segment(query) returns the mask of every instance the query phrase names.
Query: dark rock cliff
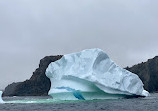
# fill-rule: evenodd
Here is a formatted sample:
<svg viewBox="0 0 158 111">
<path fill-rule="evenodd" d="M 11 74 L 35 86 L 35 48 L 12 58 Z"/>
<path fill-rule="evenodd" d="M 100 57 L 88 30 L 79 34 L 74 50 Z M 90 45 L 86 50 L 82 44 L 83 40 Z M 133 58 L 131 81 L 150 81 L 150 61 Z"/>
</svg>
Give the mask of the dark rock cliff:
<svg viewBox="0 0 158 111">
<path fill-rule="evenodd" d="M 39 68 L 37 68 L 30 79 L 23 82 L 13 83 L 7 86 L 4 91 L 3 96 L 36 96 L 47 95 L 48 92 L 50 88 L 50 80 L 46 77 L 45 72 L 46 69 L 50 63 L 60 59 L 63 56 L 61 55 L 57 56 L 47 56 L 40 60 Z M 143 82 L 144 84 L 144 88 L 150 92 L 153 92 L 158 91 L 158 56 L 157 56 L 152 59 L 150 59 L 146 62 L 145 62 L 135 65 L 132 67 L 130 68 L 128 67 L 124 68 L 138 75 Z"/>
<path fill-rule="evenodd" d="M 47 95 L 48 92 L 50 88 L 50 82 L 49 78 L 46 77 L 45 73 L 46 69 L 50 63 L 60 59 L 62 56 L 63 55 L 60 55 L 56 56 L 47 56 L 40 60 L 39 68 L 36 69 L 33 73 L 32 77 L 30 79 L 23 82 L 13 83 L 9 85 L 5 88 L 5 90 L 3 94 L 3 96 L 36 96 Z"/>
<path fill-rule="evenodd" d="M 158 56 L 154 57 L 153 59 L 149 59 L 147 62 L 143 62 L 139 64 L 135 65 L 132 67 L 131 68 L 127 67 L 126 69 L 138 75 L 143 82 L 144 84 L 144 88 L 150 92 L 153 92 L 158 91 Z"/>
</svg>

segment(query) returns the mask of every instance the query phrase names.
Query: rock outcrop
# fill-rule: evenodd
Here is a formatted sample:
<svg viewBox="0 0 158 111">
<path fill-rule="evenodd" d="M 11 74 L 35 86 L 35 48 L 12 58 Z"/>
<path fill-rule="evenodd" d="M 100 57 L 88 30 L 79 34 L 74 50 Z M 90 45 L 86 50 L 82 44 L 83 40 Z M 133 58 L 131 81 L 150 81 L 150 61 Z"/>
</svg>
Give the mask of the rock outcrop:
<svg viewBox="0 0 158 111">
<path fill-rule="evenodd" d="M 23 82 L 13 83 L 9 85 L 5 88 L 5 90 L 3 94 L 3 96 L 36 96 L 47 95 L 48 92 L 50 88 L 50 80 L 46 77 L 45 73 L 46 69 L 50 63 L 55 61 L 61 58 L 62 56 L 63 55 L 60 55 L 56 56 L 47 56 L 40 60 L 39 68 L 36 69 L 33 73 L 32 77 L 30 79 Z"/>
<path fill-rule="evenodd" d="M 153 92 L 158 91 L 158 56 L 154 57 L 153 59 L 149 59 L 147 62 L 143 62 L 139 64 L 135 65 L 132 67 L 131 68 L 127 67 L 126 69 L 138 75 L 143 82 L 144 84 L 144 88 L 150 92 Z"/>
</svg>

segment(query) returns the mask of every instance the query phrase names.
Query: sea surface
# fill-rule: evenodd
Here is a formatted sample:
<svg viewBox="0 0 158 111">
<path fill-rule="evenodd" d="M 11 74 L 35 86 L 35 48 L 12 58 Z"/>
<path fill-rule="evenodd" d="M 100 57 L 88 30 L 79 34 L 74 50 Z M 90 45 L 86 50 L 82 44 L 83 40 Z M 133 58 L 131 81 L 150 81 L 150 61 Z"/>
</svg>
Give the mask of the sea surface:
<svg viewBox="0 0 158 111">
<path fill-rule="evenodd" d="M 8 102 L 4 104 L 0 104 L 0 111 L 158 111 L 158 93 L 154 93 L 149 96 L 150 97 L 140 98 L 121 99 L 117 99 L 99 100 L 83 100 L 75 101 L 77 100 L 71 101 L 54 101 L 51 97 L 45 96 L 46 97 L 40 96 L 34 97 L 3 97 L 4 101 Z"/>
</svg>

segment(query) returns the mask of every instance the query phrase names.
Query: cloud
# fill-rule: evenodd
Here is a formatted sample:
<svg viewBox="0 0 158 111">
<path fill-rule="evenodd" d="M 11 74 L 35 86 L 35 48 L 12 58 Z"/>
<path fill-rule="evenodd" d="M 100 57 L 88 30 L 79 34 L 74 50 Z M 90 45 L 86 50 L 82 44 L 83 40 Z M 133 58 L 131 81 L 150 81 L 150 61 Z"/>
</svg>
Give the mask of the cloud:
<svg viewBox="0 0 158 111">
<path fill-rule="evenodd" d="M 123 67 L 130 66 L 146 60 L 155 56 L 156 56 L 158 51 L 157 46 L 158 46 L 157 41 L 158 41 L 157 34 L 158 25 L 157 18 L 158 20 L 157 5 L 158 1 L 154 0 L 151 1 L 147 0 L 118 0 L 120 1 L 112 0 L 67 0 L 45 0 L 47 1 L 39 0 L 16 0 L 12 1 L 6 0 L 1 0 L 0 3 L 0 54 L 1 54 L 0 61 L 1 61 L 0 65 L 1 69 L 0 77 L 0 88 L 4 88 L 8 83 L 15 81 L 22 81 L 31 76 L 33 71 L 38 67 L 39 60 L 45 56 L 49 55 L 64 54 L 79 51 L 88 48 L 100 48 L 107 52 L 108 54 L 115 62 Z"/>
</svg>

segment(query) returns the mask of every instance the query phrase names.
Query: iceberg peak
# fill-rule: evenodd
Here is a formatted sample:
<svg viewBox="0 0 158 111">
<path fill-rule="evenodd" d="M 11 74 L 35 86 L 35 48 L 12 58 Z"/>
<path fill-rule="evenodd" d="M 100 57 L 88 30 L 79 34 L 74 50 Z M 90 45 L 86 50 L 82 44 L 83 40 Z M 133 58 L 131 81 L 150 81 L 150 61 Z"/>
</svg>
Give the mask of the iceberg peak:
<svg viewBox="0 0 158 111">
<path fill-rule="evenodd" d="M 53 98 L 62 99 L 76 99 L 76 97 L 88 99 L 98 99 L 107 98 L 108 96 L 125 95 L 133 95 L 144 96 L 148 96 L 149 94 L 148 92 L 144 90 L 142 81 L 140 79 L 137 75 L 126 70 L 122 68 L 115 64 L 103 50 L 96 48 L 92 49 L 87 49 L 80 52 L 69 54 L 64 55 L 60 60 L 50 63 L 47 69 L 46 70 L 46 75 L 51 81 L 51 87 L 49 92 L 50 93 L 48 94 L 53 96 Z M 66 95 L 68 96 L 61 97 L 61 95 Z M 67 90 L 69 89 L 74 89 L 72 90 Z M 78 94 L 77 96 L 75 95 Z"/>
</svg>

